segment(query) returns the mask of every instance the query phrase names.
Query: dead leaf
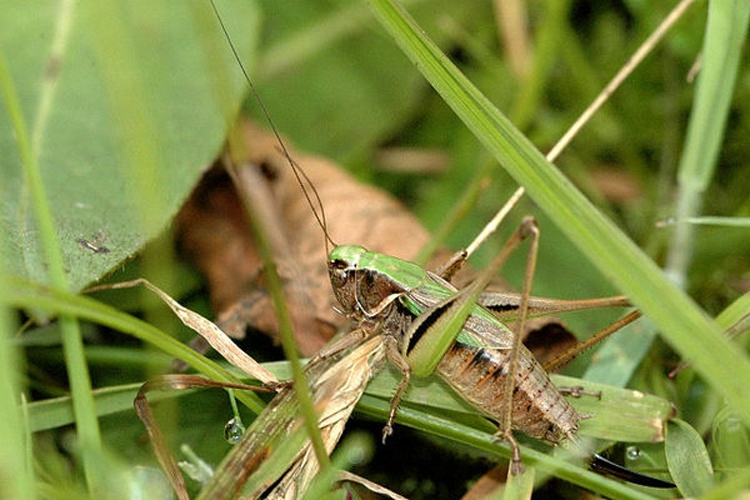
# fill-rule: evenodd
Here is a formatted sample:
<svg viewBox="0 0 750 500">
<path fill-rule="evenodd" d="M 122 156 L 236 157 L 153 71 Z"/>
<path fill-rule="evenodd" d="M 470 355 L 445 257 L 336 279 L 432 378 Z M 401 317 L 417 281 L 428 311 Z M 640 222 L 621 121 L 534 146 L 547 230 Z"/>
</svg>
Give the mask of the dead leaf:
<svg viewBox="0 0 750 500">
<path fill-rule="evenodd" d="M 217 321 L 228 334 L 242 336 L 247 325 L 277 337 L 278 326 L 265 285 L 261 262 L 247 227 L 242 202 L 227 175 L 221 170 L 211 169 L 196 189 L 177 218 L 178 236 L 183 249 L 195 262 L 206 276 Z M 333 310 L 336 302 L 331 290 L 326 267 L 326 251 L 323 235 L 285 159 L 278 150 L 276 139 L 246 121 L 242 126 L 250 161 L 254 166 L 242 165 L 242 169 L 256 169 L 247 177 L 256 179 L 251 187 L 267 191 L 268 202 L 263 215 L 256 219 L 274 239 L 274 252 L 281 257 L 276 264 L 287 294 L 293 298 L 292 314 L 302 308 L 310 308 L 314 328 L 297 337 L 302 354 L 308 356 L 316 352 L 340 328 L 349 322 Z M 411 260 L 429 239 L 429 234 L 406 208 L 391 196 L 371 186 L 360 183 L 338 166 L 325 159 L 292 151 L 292 156 L 304 170 L 316 188 L 326 211 L 330 235 L 337 244 L 356 243 L 375 251 Z"/>
<path fill-rule="evenodd" d="M 537 360 L 543 365 L 556 358 L 563 353 L 574 347 L 577 343 L 577 339 L 565 326 L 561 321 L 555 318 L 547 317 L 542 318 L 534 318 L 527 320 L 523 341 L 525 345 L 534 355 Z"/>
<path fill-rule="evenodd" d="M 473 485 L 471 489 L 464 494 L 461 500 L 478 500 L 486 498 L 497 493 L 498 489 L 504 487 L 507 477 L 508 469 L 508 465 L 504 463 L 496 466 L 491 469 L 486 473 Z"/>
</svg>

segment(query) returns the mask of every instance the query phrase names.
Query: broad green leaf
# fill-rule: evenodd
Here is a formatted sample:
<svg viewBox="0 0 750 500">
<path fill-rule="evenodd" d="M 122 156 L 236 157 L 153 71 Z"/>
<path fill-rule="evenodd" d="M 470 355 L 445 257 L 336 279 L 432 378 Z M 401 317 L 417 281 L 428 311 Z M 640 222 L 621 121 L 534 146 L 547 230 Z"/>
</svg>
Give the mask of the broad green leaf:
<svg viewBox="0 0 750 500">
<path fill-rule="evenodd" d="M 696 497 L 708 491 L 713 484 L 713 468 L 706 448 L 700 435 L 687 422 L 676 419 L 669 423 L 665 449 L 670 472 L 682 495 L 689 497 Z"/>
<path fill-rule="evenodd" d="M 718 470 L 725 471 L 727 475 L 731 475 L 734 471 L 747 467 L 750 460 L 750 430 L 730 407 L 724 407 L 715 418 L 713 427 L 712 440 Z"/>
<path fill-rule="evenodd" d="M 217 154 L 246 87 L 208 2 L 200 0 L 173 2 L 162 0 L 150 2 L 13 2 L 4 4 L 0 27 L 0 46 L 5 53 L 46 187 L 70 285 L 76 291 L 110 271 L 165 228 L 203 172 Z M 1 256 L 8 272 L 43 284 L 49 281 L 17 148 L 4 106 L 0 106 L 0 229 L 6 234 L 7 244 Z M 219 3 L 242 58 L 250 58 L 258 32 L 259 17 L 252 2 Z"/>
</svg>

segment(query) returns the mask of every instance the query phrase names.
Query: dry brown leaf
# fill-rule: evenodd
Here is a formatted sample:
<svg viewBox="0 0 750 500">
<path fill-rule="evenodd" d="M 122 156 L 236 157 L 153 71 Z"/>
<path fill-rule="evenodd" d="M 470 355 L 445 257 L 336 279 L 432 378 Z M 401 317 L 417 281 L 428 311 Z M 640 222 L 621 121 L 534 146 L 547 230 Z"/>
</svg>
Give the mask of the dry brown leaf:
<svg viewBox="0 0 750 500">
<path fill-rule="evenodd" d="M 525 345 L 534 355 L 537 360 L 543 365 L 557 357 L 575 346 L 578 342 L 576 338 L 565 326 L 561 321 L 556 318 L 547 317 L 543 318 L 534 318 L 527 320 L 525 327 L 525 333 L 523 337 L 523 341 Z"/>
<path fill-rule="evenodd" d="M 331 290 L 326 268 L 326 252 L 323 235 L 284 157 L 279 153 L 276 139 L 248 122 L 242 125 L 249 158 L 255 167 L 243 165 L 241 169 L 257 169 L 246 176 L 260 180 L 251 183 L 251 189 L 266 190 L 271 204 L 255 222 L 262 224 L 273 240 L 274 252 L 282 257 L 276 264 L 291 303 L 290 309 L 301 332 L 312 323 L 315 327 L 297 335 L 302 355 L 312 355 L 341 327 L 347 324 L 347 319 L 333 311 L 336 302 Z M 277 337 L 278 326 L 264 282 L 261 262 L 248 231 L 242 202 L 225 172 L 215 169 L 208 172 L 177 218 L 178 235 L 183 248 L 206 275 L 211 295 L 212 305 L 219 318 L 218 323 L 231 335 L 242 336 L 246 324 Z M 429 239 L 428 233 L 408 210 L 391 196 L 373 187 L 358 182 L 340 167 L 325 159 L 292 151 L 292 155 L 314 184 L 325 208 L 331 237 L 337 244 L 356 243 L 376 251 L 411 260 Z M 308 308 L 314 319 L 310 323 L 299 310 Z"/>
<path fill-rule="evenodd" d="M 129 288 L 142 285 L 157 295 L 174 313 L 183 324 L 199 334 L 202 339 L 234 366 L 240 369 L 248 375 L 258 380 L 270 388 L 279 385 L 276 377 L 240 348 L 215 324 L 201 315 L 181 305 L 165 292 L 144 278 L 139 278 L 131 281 L 103 285 L 89 289 L 89 291 Z"/>
</svg>

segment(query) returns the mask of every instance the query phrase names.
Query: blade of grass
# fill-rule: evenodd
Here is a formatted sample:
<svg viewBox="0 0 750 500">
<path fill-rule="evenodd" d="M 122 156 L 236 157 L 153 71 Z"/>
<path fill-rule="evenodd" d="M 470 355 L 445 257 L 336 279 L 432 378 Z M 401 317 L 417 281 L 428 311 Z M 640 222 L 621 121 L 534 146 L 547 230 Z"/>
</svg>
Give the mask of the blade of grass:
<svg viewBox="0 0 750 500">
<path fill-rule="evenodd" d="M 750 377 L 750 364 L 745 356 L 733 349 L 721 334 L 721 329 L 681 291 L 675 287 L 640 249 L 606 218 L 485 98 L 429 39 L 407 14 L 389 0 L 371 0 L 370 4 L 377 18 L 446 102 L 511 175 L 526 189 L 535 201 L 592 263 L 649 316 L 672 346 L 684 356 L 695 360 L 696 369 L 740 411 L 746 421 L 750 423 L 750 394 L 746 390 Z"/>
<path fill-rule="evenodd" d="M 750 218 L 746 217 L 733 217 L 711 216 L 698 216 L 694 217 L 688 217 L 683 221 L 687 224 L 694 225 L 710 225 L 730 227 L 750 227 Z"/>
<path fill-rule="evenodd" d="M 264 265 L 264 271 L 279 326 L 279 333 L 285 357 L 290 361 L 294 383 L 294 391 L 298 399 L 301 412 L 304 417 L 304 424 L 322 473 L 328 473 L 332 467 L 317 423 L 318 419 L 313 405 L 313 401 L 300 359 L 295 339 L 293 321 L 286 304 L 283 285 L 278 273 L 271 244 L 262 224 L 258 223 L 252 216 L 253 207 L 248 197 L 243 196 L 243 205 L 248 214 L 248 225 Z M 289 167 L 294 169 L 294 165 L 284 145 L 239 56 L 216 6 L 212 0 L 211 5 L 222 31 L 225 35 L 236 60 L 253 94 L 289 161 Z M 241 192 L 241 174 L 235 168 L 226 168 L 237 189 Z M 236 134 L 229 137 L 230 150 L 242 151 L 243 147 L 238 143 Z"/>
<path fill-rule="evenodd" d="M 714 174 L 725 130 L 740 60 L 743 54 L 741 48 L 746 37 L 750 18 L 750 4 L 741 0 L 730 2 L 708 2 L 708 18 L 696 91 L 685 144 L 685 150 L 680 162 L 678 178 L 678 195 L 675 212 L 676 224 L 665 271 L 679 286 L 684 287 L 693 247 L 695 228 L 688 220 L 700 214 L 703 204 L 703 196 Z"/>
<path fill-rule="evenodd" d="M 12 332 L 17 331 L 17 325 L 10 307 L 6 306 L 1 296 L 10 292 L 5 288 L 0 288 L 0 406 L 6 409 L 0 421 L 0 442 L 5 443 L 0 452 L 0 482 L 4 485 L 0 495 L 9 498 L 35 498 L 32 469 L 27 468 L 28 460 L 21 458 L 26 456 L 26 442 L 31 438 L 22 425 L 21 409 L 18 403 L 22 391 L 20 378 L 21 364 L 18 349 L 11 341 Z M 0 238 L 0 245 L 4 243 Z"/>
<path fill-rule="evenodd" d="M 68 396 L 56 398 L 51 398 L 41 401 L 34 402 L 28 405 L 29 425 L 31 432 L 36 432 L 60 427 L 71 424 L 74 420 L 71 402 Z M 132 409 L 133 401 L 142 383 L 134 383 L 93 390 L 96 401 L 98 415 L 102 416 L 127 409 Z M 170 395 L 166 393 L 150 397 L 152 402 Z M 176 391 L 173 395 L 179 394 Z"/>
<path fill-rule="evenodd" d="M 264 265 L 264 272 L 278 322 L 282 347 L 286 358 L 290 363 L 294 385 L 294 390 L 299 401 L 300 410 L 304 418 L 304 425 L 311 442 L 322 473 L 330 473 L 331 466 L 317 422 L 317 418 L 309 385 L 300 360 L 299 353 L 296 343 L 292 319 L 287 307 L 282 283 L 277 271 L 276 262 L 268 238 L 261 224 L 256 223 L 249 210 L 251 207 L 245 206 L 249 213 L 248 224 Z M 236 171 L 228 169 L 236 185 L 240 185 Z M 248 200 L 243 200 L 246 205 Z"/>
<path fill-rule="evenodd" d="M 63 292 L 68 290 L 68 284 L 54 222 L 42 177 L 37 160 L 37 152 L 33 150 L 25 121 L 4 55 L 0 52 L 0 81 L 14 131 L 25 174 L 25 180 L 31 196 L 34 217 L 41 239 L 51 281 L 56 289 Z M 91 493 L 104 492 L 105 478 L 97 476 L 96 462 L 102 451 L 102 441 L 94 401 L 89 373 L 84 354 L 83 342 L 77 317 L 63 313 L 60 317 L 64 356 L 73 402 L 77 434 L 80 441 L 87 484 Z"/>
<path fill-rule="evenodd" d="M 215 380 L 233 383 L 243 383 L 238 378 L 215 362 L 201 355 L 152 325 L 130 315 L 88 297 L 73 295 L 69 293 L 48 289 L 42 286 L 7 278 L 0 278 L 0 287 L 13 290 L 13 294 L 5 298 L 8 304 L 15 307 L 30 308 L 38 308 L 46 311 L 78 317 L 105 325 L 144 341 L 173 356 L 183 360 L 201 373 Z M 257 396 L 247 393 L 237 393 L 237 397 L 252 411 L 259 413 L 265 406 Z"/>
<path fill-rule="evenodd" d="M 70 397 L 65 396 L 33 402 L 27 405 L 28 420 L 31 433 L 69 425 L 74 422 L 73 412 Z M 126 410 L 131 410 L 133 406 L 133 401 L 142 384 L 141 382 L 100 388 L 93 391 L 96 402 L 97 413 L 99 417 Z M 264 364 L 275 375 L 282 380 L 291 377 L 288 362 L 283 361 Z M 190 390 L 167 392 L 157 392 L 149 396 L 149 401 L 153 403 L 161 400 L 179 397 L 190 394 Z M 243 396 L 244 392 L 235 392 L 235 397 L 242 400 L 251 409 L 257 413 L 264 409 L 263 404 L 260 400 L 253 397 L 250 406 Z M 226 382 L 232 376 L 232 372 L 227 372 Z M 92 359 L 91 347 L 86 351 Z M 204 375 L 211 376 L 209 372 L 200 370 Z M 148 338 L 149 332 L 144 332 L 143 338 Z M 196 361 L 190 365 L 196 368 Z M 241 378 L 235 380 L 245 380 L 245 376 Z M 175 347 L 182 344 L 174 343 Z M 197 356 L 197 361 L 202 358 Z"/>
<path fill-rule="evenodd" d="M 459 442 L 484 452 L 493 457 L 507 459 L 512 456 L 507 445 L 499 445 L 493 438 L 492 432 L 482 432 L 472 427 L 461 424 L 452 419 L 443 418 L 404 406 L 399 409 L 398 423 Z M 557 457 L 523 446 L 522 453 L 524 464 L 553 474 L 557 477 L 591 490 L 610 498 L 644 498 L 645 496 L 627 485 L 619 483 Z M 364 394 L 360 408 L 363 413 L 383 419 L 390 409 L 389 401 Z"/>
</svg>

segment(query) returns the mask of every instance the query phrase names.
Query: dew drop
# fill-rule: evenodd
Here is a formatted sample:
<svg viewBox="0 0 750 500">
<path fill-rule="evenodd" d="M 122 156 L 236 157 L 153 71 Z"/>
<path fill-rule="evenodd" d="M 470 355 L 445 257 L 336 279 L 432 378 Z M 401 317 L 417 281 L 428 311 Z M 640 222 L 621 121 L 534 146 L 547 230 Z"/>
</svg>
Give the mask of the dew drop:
<svg viewBox="0 0 750 500">
<path fill-rule="evenodd" d="M 639 459 L 641 455 L 641 451 L 638 447 L 634 446 L 628 446 L 625 453 L 626 455 L 627 460 L 632 461 L 638 460 Z"/>
<path fill-rule="evenodd" d="M 234 417 L 228 421 L 224 428 L 225 438 L 230 444 L 236 444 L 242 437 L 245 431 L 244 425 L 235 417 Z"/>
</svg>

